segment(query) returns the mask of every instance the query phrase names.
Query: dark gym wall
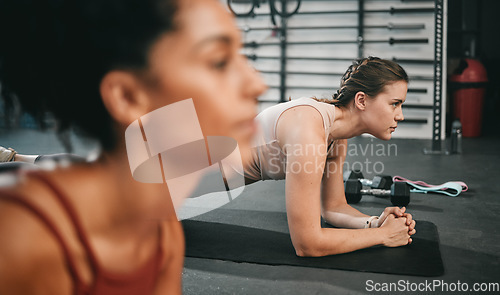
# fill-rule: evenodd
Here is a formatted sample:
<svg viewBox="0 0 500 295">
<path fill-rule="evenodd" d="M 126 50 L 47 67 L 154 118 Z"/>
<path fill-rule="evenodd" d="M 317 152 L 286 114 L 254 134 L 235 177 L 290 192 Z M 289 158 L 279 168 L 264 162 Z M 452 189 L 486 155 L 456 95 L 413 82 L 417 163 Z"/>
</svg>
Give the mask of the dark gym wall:
<svg viewBox="0 0 500 295">
<path fill-rule="evenodd" d="M 487 87 L 484 109 L 482 134 L 486 136 L 500 135 L 500 121 L 498 117 L 500 110 L 500 65 L 500 38 L 498 38 L 500 29 L 500 19 L 497 14 L 500 8 L 500 1 L 496 0 L 448 0 L 448 59 L 451 63 L 454 59 L 459 59 L 467 56 L 479 59 L 483 63 L 486 68 L 490 82 Z M 473 38 L 477 41 L 472 42 Z M 451 119 L 452 115 L 447 117 Z"/>
<path fill-rule="evenodd" d="M 484 0 L 479 2 L 482 4 L 479 15 L 481 32 L 479 54 L 487 69 L 490 82 L 490 86 L 487 92 L 487 98 L 485 107 L 486 113 L 484 124 L 485 133 L 500 135 L 500 121 L 498 115 L 500 111 L 500 87 L 499 83 L 500 79 L 500 20 L 497 13 L 500 9 L 500 1 L 496 0 Z"/>
</svg>

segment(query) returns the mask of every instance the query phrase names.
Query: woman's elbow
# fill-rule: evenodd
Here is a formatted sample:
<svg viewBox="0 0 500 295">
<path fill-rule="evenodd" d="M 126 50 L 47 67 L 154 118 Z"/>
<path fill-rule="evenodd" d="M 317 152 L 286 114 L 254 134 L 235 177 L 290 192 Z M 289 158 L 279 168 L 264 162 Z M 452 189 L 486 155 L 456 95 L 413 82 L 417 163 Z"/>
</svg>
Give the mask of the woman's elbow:
<svg viewBox="0 0 500 295">
<path fill-rule="evenodd" d="M 301 249 L 296 249 L 296 255 L 299 257 L 318 257 L 322 255 L 319 255 L 313 251 Z"/>
<path fill-rule="evenodd" d="M 303 242 L 295 244 L 294 245 L 295 251 L 297 256 L 300 257 L 316 257 L 325 256 L 319 251 L 318 247 L 311 242 Z"/>
</svg>

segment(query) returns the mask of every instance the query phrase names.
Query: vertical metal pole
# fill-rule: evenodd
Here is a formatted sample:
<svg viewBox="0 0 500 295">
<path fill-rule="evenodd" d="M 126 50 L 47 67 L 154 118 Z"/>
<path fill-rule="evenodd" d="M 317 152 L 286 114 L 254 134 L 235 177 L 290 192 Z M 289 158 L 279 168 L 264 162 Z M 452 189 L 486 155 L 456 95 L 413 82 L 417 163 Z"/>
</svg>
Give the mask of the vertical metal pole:
<svg viewBox="0 0 500 295">
<path fill-rule="evenodd" d="M 287 17 L 283 16 L 280 16 L 281 22 L 280 46 L 281 51 L 280 60 L 281 67 L 280 72 L 280 102 L 286 102 L 286 65 L 287 57 L 286 53 L 287 31 Z M 281 0 L 282 10 L 282 14 L 285 15 L 287 14 L 287 0 Z"/>
<path fill-rule="evenodd" d="M 441 141 L 442 107 L 442 71 L 443 67 L 442 63 L 443 59 L 443 26 L 445 25 L 443 22 L 443 0 L 435 0 L 435 47 L 434 70 L 434 93 L 433 116 L 433 132 L 432 151 L 441 151 Z"/>
<path fill-rule="evenodd" d="M 358 17 L 358 38 L 357 36 L 358 42 L 358 58 L 363 58 L 364 56 L 364 0 L 358 0 L 358 12 L 359 10 Z"/>
<path fill-rule="evenodd" d="M 442 127 L 442 93 L 443 63 L 443 39 L 444 21 L 443 23 L 444 15 L 444 0 L 435 0 L 435 22 L 434 67 L 434 80 L 433 103 L 432 149 L 430 150 L 423 149 L 425 154 L 438 154 L 442 153 L 441 137 L 442 133 L 441 131 Z"/>
</svg>

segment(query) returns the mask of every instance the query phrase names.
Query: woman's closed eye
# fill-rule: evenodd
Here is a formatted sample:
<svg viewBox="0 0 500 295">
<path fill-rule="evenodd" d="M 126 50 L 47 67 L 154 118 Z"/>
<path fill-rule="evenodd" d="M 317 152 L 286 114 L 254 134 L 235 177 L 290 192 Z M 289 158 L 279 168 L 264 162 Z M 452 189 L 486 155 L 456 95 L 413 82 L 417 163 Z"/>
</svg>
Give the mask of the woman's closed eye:
<svg viewBox="0 0 500 295">
<path fill-rule="evenodd" d="M 211 67 L 215 69 L 215 70 L 222 71 L 226 69 L 229 62 L 229 58 L 225 57 L 224 58 L 215 60 L 211 63 Z"/>
</svg>

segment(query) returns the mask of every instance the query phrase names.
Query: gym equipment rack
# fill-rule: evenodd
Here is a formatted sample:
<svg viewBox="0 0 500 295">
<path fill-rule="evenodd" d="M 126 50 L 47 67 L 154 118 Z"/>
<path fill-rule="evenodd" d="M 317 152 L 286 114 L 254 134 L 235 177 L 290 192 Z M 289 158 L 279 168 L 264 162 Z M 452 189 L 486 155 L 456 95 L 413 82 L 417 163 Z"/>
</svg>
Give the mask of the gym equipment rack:
<svg viewBox="0 0 500 295">
<path fill-rule="evenodd" d="M 280 21 L 273 27 L 256 26 L 252 27 L 246 26 L 239 28 L 244 32 L 269 30 L 279 35 L 278 42 L 267 42 L 259 43 L 255 41 L 246 42 L 244 46 L 252 48 L 263 46 L 279 46 L 281 55 L 275 56 L 252 54 L 246 54 L 250 60 L 279 60 L 279 70 L 261 70 L 263 74 L 279 75 L 279 85 L 270 85 L 271 89 L 279 89 L 279 101 L 273 101 L 264 99 L 260 102 L 284 102 L 289 100 L 286 94 L 287 90 L 294 89 L 320 89 L 333 91 L 332 87 L 287 85 L 287 75 L 342 75 L 342 73 L 310 71 L 287 71 L 287 60 L 336 61 L 350 61 L 356 58 L 364 57 L 365 44 L 374 43 L 387 43 L 391 45 L 422 44 L 430 42 L 425 38 L 407 38 L 365 39 L 365 29 L 386 29 L 391 31 L 400 30 L 423 30 L 426 26 L 420 23 L 404 24 L 389 23 L 385 25 L 365 25 L 366 14 L 386 14 L 397 15 L 420 14 L 434 14 L 434 54 L 433 59 L 391 58 L 397 62 L 403 64 L 434 65 L 434 76 L 416 75 L 410 76 L 411 81 L 433 81 L 433 91 L 432 104 L 405 104 L 406 108 L 411 109 L 432 110 L 432 148 L 423 150 L 425 154 L 434 154 L 441 153 L 441 144 L 443 132 L 443 112 L 444 108 L 443 101 L 443 52 L 444 10 L 445 0 L 401 0 L 401 2 L 425 2 L 434 3 L 434 7 L 414 7 L 410 8 L 390 7 L 386 9 L 365 9 L 365 2 L 374 2 L 378 0 L 358 0 L 357 9 L 346 9 L 318 11 L 300 11 L 308 2 L 335 1 L 341 2 L 347 0 L 302 0 L 294 14 L 287 11 L 287 0 L 275 0 L 273 5 L 281 5 Z M 327 57 L 287 56 L 287 48 L 291 45 L 297 46 L 314 44 L 357 44 L 357 57 L 350 58 L 342 57 Z M 357 35 L 354 40 L 348 40 L 288 41 L 288 32 L 294 30 L 321 30 L 324 29 L 357 29 Z M 302 15 L 318 15 L 320 14 L 352 14 L 357 15 L 357 25 L 289 26 L 288 19 Z M 426 118 L 406 119 L 403 123 L 424 124 L 430 123 Z M 274 13 L 255 13 L 236 17 L 258 17 L 272 15 Z M 427 93 L 427 89 L 409 87 L 409 93 Z M 240 3 L 264 3 L 264 0 L 236 0 Z"/>
</svg>

